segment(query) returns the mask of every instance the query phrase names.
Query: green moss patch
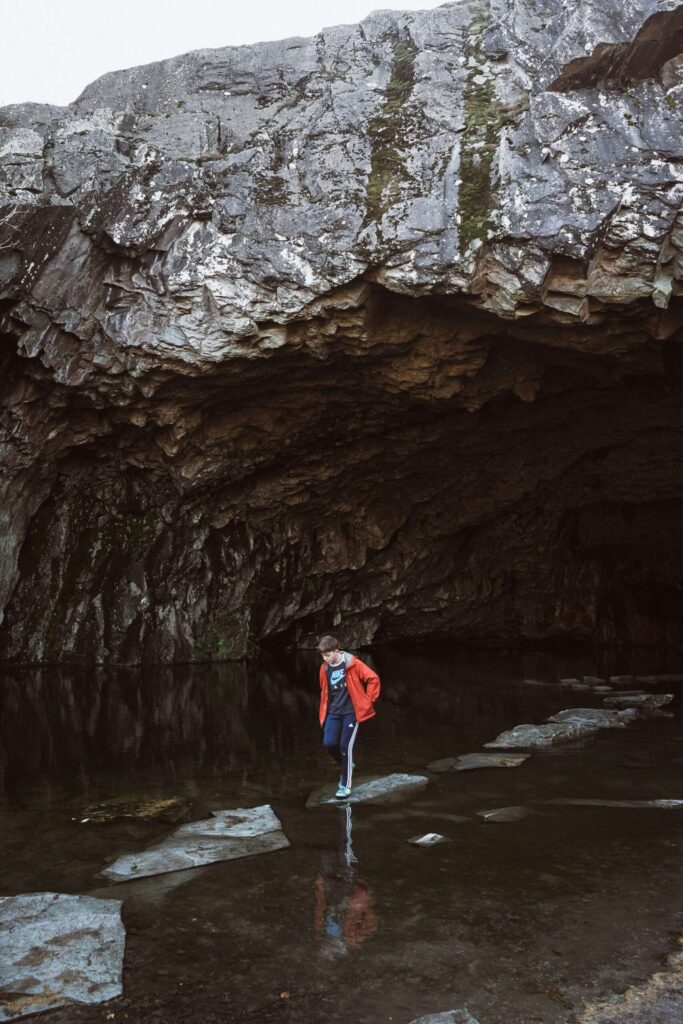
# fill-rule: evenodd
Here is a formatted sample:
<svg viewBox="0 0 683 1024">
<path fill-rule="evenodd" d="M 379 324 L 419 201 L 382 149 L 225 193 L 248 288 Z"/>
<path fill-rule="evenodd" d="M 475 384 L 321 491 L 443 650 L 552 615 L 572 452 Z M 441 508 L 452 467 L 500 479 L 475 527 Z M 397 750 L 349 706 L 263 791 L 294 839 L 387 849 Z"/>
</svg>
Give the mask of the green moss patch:
<svg viewBox="0 0 683 1024">
<path fill-rule="evenodd" d="M 410 120 L 406 107 L 411 95 L 414 84 L 414 66 L 417 48 L 412 42 L 398 41 L 394 51 L 390 80 L 385 92 L 385 100 L 380 112 L 369 121 L 368 128 L 372 146 L 370 173 L 367 186 L 365 224 L 380 220 L 384 214 L 400 197 L 400 183 L 410 178 L 405 166 L 401 143 L 406 143 Z"/>
</svg>

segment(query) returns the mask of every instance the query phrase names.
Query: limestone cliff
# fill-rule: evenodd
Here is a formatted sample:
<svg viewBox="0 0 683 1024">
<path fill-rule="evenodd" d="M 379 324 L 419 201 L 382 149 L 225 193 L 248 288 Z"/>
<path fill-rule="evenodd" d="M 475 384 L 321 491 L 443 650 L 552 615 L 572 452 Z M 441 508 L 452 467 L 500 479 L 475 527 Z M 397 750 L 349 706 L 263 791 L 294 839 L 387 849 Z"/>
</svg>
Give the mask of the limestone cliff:
<svg viewBox="0 0 683 1024">
<path fill-rule="evenodd" d="M 671 0 L 606 0 L 590 5 L 557 0 L 465 0 L 421 13 L 377 12 L 357 25 L 329 29 L 310 39 L 201 51 L 102 77 L 67 108 L 23 105 L 0 109 L 0 261 L 3 417 L 0 516 L 0 652 L 6 660 L 190 660 L 251 654 L 264 642 L 303 643 L 341 623 L 348 645 L 399 637 L 501 642 L 568 637 L 642 643 L 682 643 L 683 531 L 683 177 L 683 6 Z"/>
</svg>

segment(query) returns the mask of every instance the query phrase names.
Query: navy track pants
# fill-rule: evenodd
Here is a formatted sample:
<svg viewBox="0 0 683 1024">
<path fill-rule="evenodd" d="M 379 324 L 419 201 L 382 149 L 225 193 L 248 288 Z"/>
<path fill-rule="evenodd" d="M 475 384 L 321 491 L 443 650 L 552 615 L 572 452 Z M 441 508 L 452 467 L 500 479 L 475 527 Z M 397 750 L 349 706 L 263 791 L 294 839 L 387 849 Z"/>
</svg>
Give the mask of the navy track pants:
<svg viewBox="0 0 683 1024">
<path fill-rule="evenodd" d="M 323 744 L 332 757 L 341 767 L 341 777 L 340 784 L 350 788 L 352 784 L 353 764 L 353 748 L 359 725 L 354 714 L 341 717 L 327 716 L 323 728 Z"/>
</svg>

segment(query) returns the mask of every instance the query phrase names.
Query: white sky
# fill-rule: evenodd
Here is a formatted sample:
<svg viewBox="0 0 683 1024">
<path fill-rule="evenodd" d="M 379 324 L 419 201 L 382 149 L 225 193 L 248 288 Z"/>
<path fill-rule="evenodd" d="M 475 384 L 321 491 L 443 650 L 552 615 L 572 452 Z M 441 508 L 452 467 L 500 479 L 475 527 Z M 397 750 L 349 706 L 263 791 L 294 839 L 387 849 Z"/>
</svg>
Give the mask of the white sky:
<svg viewBox="0 0 683 1024">
<path fill-rule="evenodd" d="M 104 73 L 170 57 L 198 48 L 217 47 L 314 34 L 323 27 L 358 22 L 374 9 L 425 9 L 439 6 L 445 0 L 405 0 L 401 3 L 366 0 L 186 0 L 9 0 L 0 0 L 0 23 L 3 41 L 0 63 L 0 106 L 29 101 L 64 105 L 73 101 L 86 85 Z"/>
</svg>

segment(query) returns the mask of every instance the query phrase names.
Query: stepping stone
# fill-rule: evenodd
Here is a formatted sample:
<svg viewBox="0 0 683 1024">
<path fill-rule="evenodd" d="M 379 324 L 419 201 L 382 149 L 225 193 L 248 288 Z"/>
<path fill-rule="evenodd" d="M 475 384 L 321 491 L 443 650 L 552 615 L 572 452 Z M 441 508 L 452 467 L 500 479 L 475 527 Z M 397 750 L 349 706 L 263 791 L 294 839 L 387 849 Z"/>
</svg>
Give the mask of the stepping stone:
<svg viewBox="0 0 683 1024">
<path fill-rule="evenodd" d="M 588 676 L 583 676 L 583 682 L 593 687 L 605 684 L 607 680 L 601 677 L 590 676 L 586 675 Z"/>
<path fill-rule="evenodd" d="M 279 820 L 268 804 L 257 807 L 213 812 L 212 819 L 183 825 L 163 842 L 147 850 L 122 856 L 100 874 L 114 883 L 143 877 L 188 869 L 286 848 L 290 845 Z"/>
<path fill-rule="evenodd" d="M 621 685 L 631 685 L 635 683 L 635 675 L 623 674 L 625 675 L 618 675 L 610 676 L 608 680 L 610 684 L 615 683 Z"/>
<path fill-rule="evenodd" d="M 653 711 L 661 707 L 670 703 L 674 698 L 674 694 L 643 694 L 639 693 L 629 694 L 618 693 L 609 696 L 603 699 L 604 704 L 611 707 L 630 708 L 647 711 Z"/>
<path fill-rule="evenodd" d="M 595 693 L 603 693 L 612 692 L 613 687 L 606 685 L 597 685 L 593 687 Z"/>
<path fill-rule="evenodd" d="M 498 823 L 503 823 L 514 822 L 522 820 L 534 813 L 528 808 L 521 806 L 511 806 L 485 811 L 480 811 L 476 812 L 485 822 Z"/>
<path fill-rule="evenodd" d="M 75 1003 L 101 1003 L 122 995 L 122 967 L 126 934 L 121 919 L 121 901 L 48 892 L 0 898 L 0 933 L 2 937 L 2 956 L 0 960 L 0 1021 L 10 1021 L 32 1014 Z"/>
<path fill-rule="evenodd" d="M 468 753 L 457 757 L 447 758 L 431 762 L 427 765 L 428 769 L 434 772 L 455 772 L 487 768 L 505 768 L 516 767 L 524 763 L 531 756 L 527 754 L 516 755 L 512 754 L 478 753 Z"/>
<path fill-rule="evenodd" d="M 543 801 L 548 804 L 556 805 L 593 806 L 598 807 L 633 808 L 678 809 L 683 807 L 683 799 L 662 799 L 640 800 L 612 800 L 557 798 Z"/>
<path fill-rule="evenodd" d="M 395 773 L 390 775 L 361 780 L 355 785 L 350 796 L 342 801 L 335 799 L 334 794 L 337 788 L 336 784 L 329 784 L 313 792 L 309 797 L 306 804 L 306 808 L 311 808 L 326 804 L 384 803 L 409 798 L 427 785 L 430 780 L 424 776 Z"/>
<path fill-rule="evenodd" d="M 480 1024 L 466 1009 L 459 1009 L 426 1015 L 412 1021 L 411 1024 Z"/>
<path fill-rule="evenodd" d="M 574 708 L 561 711 L 549 718 L 548 722 L 567 723 L 584 723 L 596 729 L 607 728 L 624 728 L 635 716 L 631 714 L 624 715 L 623 712 L 597 708 Z"/>
<path fill-rule="evenodd" d="M 683 682 L 683 674 L 660 674 L 656 676 L 657 682 L 662 683 L 679 683 Z"/>
<path fill-rule="evenodd" d="M 526 724 L 520 725 L 502 733 L 492 741 L 483 745 L 487 748 L 502 749 L 526 748 L 531 749 L 543 749 L 558 743 L 579 739 L 592 734 L 596 731 L 596 726 L 585 721 L 574 720 L 560 723 L 549 723 L 538 725 Z"/>
<path fill-rule="evenodd" d="M 410 838 L 412 839 L 407 840 L 410 844 L 422 847 L 432 846 L 450 842 L 450 839 L 438 833 L 427 833 L 423 835 Z"/>
</svg>

